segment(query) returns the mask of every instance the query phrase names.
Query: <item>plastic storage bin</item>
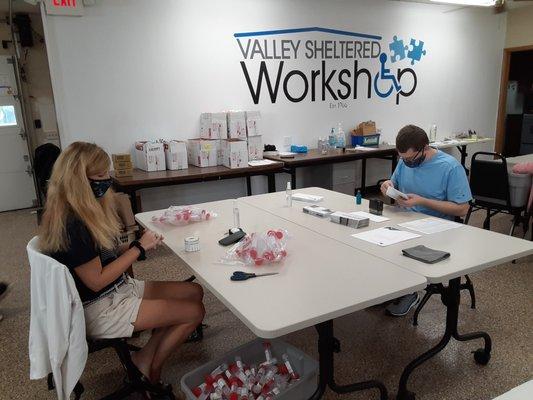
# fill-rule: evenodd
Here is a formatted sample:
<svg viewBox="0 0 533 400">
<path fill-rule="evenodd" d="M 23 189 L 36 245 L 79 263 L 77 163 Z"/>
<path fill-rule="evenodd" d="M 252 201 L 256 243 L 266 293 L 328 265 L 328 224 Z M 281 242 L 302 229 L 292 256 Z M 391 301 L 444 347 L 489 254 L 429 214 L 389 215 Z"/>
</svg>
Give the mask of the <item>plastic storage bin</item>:
<svg viewBox="0 0 533 400">
<path fill-rule="evenodd" d="M 532 177 L 528 174 L 518 174 L 509 172 L 509 181 L 510 199 L 512 207 L 522 207 L 527 204 L 531 186 L 532 181 Z"/>
<path fill-rule="evenodd" d="M 371 134 L 373 135 L 358 136 L 351 135 L 351 140 L 352 146 L 379 146 L 380 134 Z"/>
<path fill-rule="evenodd" d="M 288 354 L 291 364 L 295 371 L 300 375 L 300 379 L 274 398 L 275 400 L 286 400 L 305 399 L 310 398 L 317 388 L 318 368 L 319 370 L 318 362 L 307 355 L 298 349 L 278 339 L 274 339 L 267 341 L 271 343 L 271 350 L 274 357 L 281 361 L 283 353 Z M 265 358 L 263 344 L 264 340 L 257 339 L 231 351 L 221 358 L 217 360 L 209 362 L 183 376 L 181 380 L 181 388 L 183 392 L 188 400 L 197 400 L 192 390 L 204 382 L 205 376 L 210 374 L 216 367 L 223 363 L 232 364 L 235 360 L 235 356 L 240 356 L 243 362 L 249 365 L 253 363 L 263 362 Z"/>
</svg>

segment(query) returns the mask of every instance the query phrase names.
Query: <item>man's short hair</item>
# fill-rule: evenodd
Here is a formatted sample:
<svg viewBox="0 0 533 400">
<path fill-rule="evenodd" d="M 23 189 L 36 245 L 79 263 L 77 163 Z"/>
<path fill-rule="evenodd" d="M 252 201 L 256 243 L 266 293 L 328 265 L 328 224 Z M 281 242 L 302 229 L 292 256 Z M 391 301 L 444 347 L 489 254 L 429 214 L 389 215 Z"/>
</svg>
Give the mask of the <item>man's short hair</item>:
<svg viewBox="0 0 533 400">
<path fill-rule="evenodd" d="M 425 131 L 421 128 L 417 126 L 413 125 L 407 125 L 400 130 L 397 135 L 396 140 L 396 147 L 398 152 L 404 153 L 411 149 L 418 151 L 425 147 L 427 145 L 429 145 L 429 140 L 427 135 Z"/>
</svg>

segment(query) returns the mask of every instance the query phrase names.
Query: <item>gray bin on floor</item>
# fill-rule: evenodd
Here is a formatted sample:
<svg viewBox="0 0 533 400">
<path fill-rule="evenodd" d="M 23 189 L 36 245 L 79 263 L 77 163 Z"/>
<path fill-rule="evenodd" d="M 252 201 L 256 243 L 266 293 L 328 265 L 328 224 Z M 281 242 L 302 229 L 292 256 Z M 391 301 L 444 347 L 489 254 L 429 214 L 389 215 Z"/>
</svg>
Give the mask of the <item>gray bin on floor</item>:
<svg viewBox="0 0 533 400">
<path fill-rule="evenodd" d="M 517 174 L 509 171 L 509 183 L 510 199 L 512 207 L 522 207 L 527 204 L 531 186 L 532 179 L 529 174 Z"/>
<path fill-rule="evenodd" d="M 289 357 L 291 364 L 295 371 L 300 375 L 300 379 L 296 382 L 292 384 L 278 396 L 275 397 L 276 400 L 286 400 L 305 399 L 310 398 L 317 388 L 317 382 L 319 365 L 317 361 L 313 359 L 298 349 L 278 339 L 268 340 L 271 344 L 271 349 L 273 356 L 282 362 L 282 356 L 285 352 Z M 263 343 L 265 340 L 257 339 L 231 351 L 221 358 L 217 360 L 209 362 L 183 376 L 181 380 L 181 388 L 183 392 L 188 400 L 196 400 L 192 390 L 204 382 L 205 376 L 210 374 L 218 365 L 225 363 L 229 365 L 235 362 L 235 356 L 240 356 L 245 364 L 258 364 L 265 361 Z"/>
</svg>

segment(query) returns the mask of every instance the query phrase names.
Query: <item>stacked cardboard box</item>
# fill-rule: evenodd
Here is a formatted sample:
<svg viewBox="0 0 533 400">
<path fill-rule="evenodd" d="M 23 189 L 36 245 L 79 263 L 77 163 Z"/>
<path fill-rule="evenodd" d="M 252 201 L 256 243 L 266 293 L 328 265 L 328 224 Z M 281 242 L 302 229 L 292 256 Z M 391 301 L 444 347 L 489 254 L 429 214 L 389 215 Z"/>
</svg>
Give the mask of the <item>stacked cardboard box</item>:
<svg viewBox="0 0 533 400">
<path fill-rule="evenodd" d="M 225 139 L 221 141 L 221 146 L 223 153 L 223 165 L 229 168 L 243 168 L 248 166 L 248 154 L 247 143 L 245 140 L 235 139 Z"/>
<path fill-rule="evenodd" d="M 161 141 L 138 141 L 134 144 L 136 155 L 136 164 L 137 168 L 150 172 L 155 171 L 161 171 L 166 170 L 166 164 L 164 146 Z"/>
<path fill-rule="evenodd" d="M 163 142 L 166 162 L 166 166 L 168 170 L 179 170 L 188 168 L 188 160 L 186 143 L 182 141 L 172 140 L 164 140 Z"/>
<path fill-rule="evenodd" d="M 115 177 L 132 177 L 133 166 L 131 158 L 131 154 L 112 154 L 113 167 L 115 172 Z"/>
<path fill-rule="evenodd" d="M 220 140 L 198 139 L 189 139 L 187 145 L 188 160 L 190 164 L 200 167 L 210 167 L 219 165 L 219 161 L 220 155 L 219 151 L 220 147 Z"/>
</svg>

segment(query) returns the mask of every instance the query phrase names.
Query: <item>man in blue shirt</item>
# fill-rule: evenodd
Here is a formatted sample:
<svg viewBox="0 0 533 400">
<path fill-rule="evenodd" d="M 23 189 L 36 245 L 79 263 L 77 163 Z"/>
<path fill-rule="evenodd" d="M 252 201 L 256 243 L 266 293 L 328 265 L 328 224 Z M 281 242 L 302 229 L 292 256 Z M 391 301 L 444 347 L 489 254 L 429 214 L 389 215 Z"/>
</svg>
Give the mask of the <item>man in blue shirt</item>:
<svg viewBox="0 0 533 400">
<path fill-rule="evenodd" d="M 408 200 L 398 198 L 397 204 L 410 210 L 441 218 L 452 219 L 465 216 L 469 208 L 469 202 L 472 198 L 471 192 L 464 168 L 455 158 L 437 149 L 430 147 L 427 135 L 423 129 L 413 125 L 408 125 L 400 130 L 396 138 L 396 146 L 400 160 L 390 180 L 385 181 L 381 186 L 381 190 L 384 195 L 390 185 L 408 195 Z M 390 315 L 398 316 L 406 315 L 421 300 L 417 292 L 398 299 L 386 308 Z"/>
</svg>

